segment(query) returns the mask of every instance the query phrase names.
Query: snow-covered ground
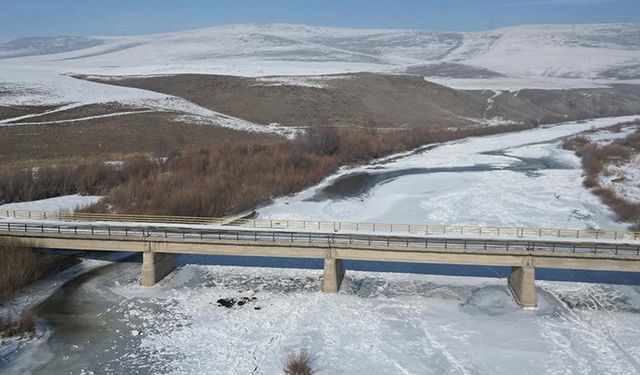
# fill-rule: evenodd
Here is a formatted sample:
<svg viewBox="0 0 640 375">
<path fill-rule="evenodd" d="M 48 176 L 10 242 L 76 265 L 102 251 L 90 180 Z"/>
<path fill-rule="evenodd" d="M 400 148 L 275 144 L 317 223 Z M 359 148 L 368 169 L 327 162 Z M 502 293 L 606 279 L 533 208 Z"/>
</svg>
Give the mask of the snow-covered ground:
<svg viewBox="0 0 640 375">
<path fill-rule="evenodd" d="M 126 111 L 102 115 L 41 122 L 37 120 L 37 116 L 58 112 L 85 105 L 108 103 L 115 103 L 136 108 L 149 108 L 153 111 L 180 113 L 176 121 L 219 126 L 241 131 L 278 134 L 289 137 L 294 136 L 297 130 L 276 125 L 261 125 L 207 109 L 182 98 L 147 90 L 96 83 L 79 79 L 45 68 L 3 66 L 0 59 L 0 89 L 8 90 L 0 98 L 0 105 L 5 106 L 36 105 L 53 105 L 62 107 L 38 113 L 0 120 L 0 126 L 13 126 L 35 124 L 52 124 L 85 121 L 100 118 L 126 115 L 133 113 L 143 113 Z M 24 122 L 13 123 L 19 120 Z M 30 118 L 34 120 L 24 121 Z"/>
<path fill-rule="evenodd" d="M 571 151 L 560 148 L 562 138 L 594 128 L 600 128 L 631 120 L 638 116 L 627 116 L 566 123 L 519 132 L 472 138 L 452 142 L 404 157 L 390 158 L 366 166 L 344 169 L 315 186 L 290 197 L 278 199 L 272 204 L 257 210 L 261 218 L 357 221 L 390 223 L 575 228 L 590 228 L 622 230 L 628 225 L 615 222 L 613 213 L 594 195 L 582 185 L 582 169 L 579 158 Z"/>
<path fill-rule="evenodd" d="M 319 292 L 321 271 L 186 265 L 153 288 L 140 288 L 137 283 L 138 264 L 123 264 L 101 272 L 82 282 L 73 282 L 41 307 L 42 315 L 49 320 L 53 330 L 46 338 L 20 351 L 3 374 L 48 374 L 53 373 L 94 374 L 280 374 L 283 359 L 291 352 L 306 349 L 314 359 L 315 366 L 321 374 L 582 374 L 634 374 L 639 371 L 640 351 L 640 296 L 638 287 L 552 282 L 538 282 L 539 306 L 535 311 L 520 309 L 509 294 L 505 281 L 500 279 L 375 273 L 348 271 L 341 293 L 330 295 Z M 244 305 L 227 308 L 217 305 L 218 298 L 248 299 Z M 183 258 L 188 263 L 196 260 Z"/>
<path fill-rule="evenodd" d="M 300 85 L 321 88 L 327 81 L 317 75 L 360 72 L 413 73 L 425 75 L 426 79 L 456 88 L 474 89 L 515 90 L 523 88 L 563 88 L 600 87 L 618 83 L 640 83 L 640 26 L 635 24 L 588 25 L 543 25 L 523 26 L 476 33 L 443 33 L 414 30 L 367 30 L 314 27 L 299 25 L 274 24 L 270 25 L 235 25 L 164 34 L 120 37 L 73 37 L 20 39 L 0 44 L 0 106 L 36 105 L 72 107 L 113 102 L 130 107 L 181 113 L 177 121 L 221 126 L 243 131 L 272 133 L 292 137 L 297 131 L 273 124 L 255 124 L 206 109 L 184 99 L 151 91 L 86 81 L 74 78 L 73 74 L 116 76 L 133 75 L 145 76 L 186 73 L 222 74 L 259 77 L 264 85 Z M 445 67 L 446 74 L 434 71 L 432 66 Z M 0 120 L 0 125 L 12 123 L 16 118 Z M 127 115 L 120 113 L 103 116 Z"/>
<path fill-rule="evenodd" d="M 46 300 L 62 287 L 69 281 L 93 270 L 109 265 L 132 255 L 127 253 L 94 253 L 91 258 L 84 258 L 77 264 L 59 273 L 41 280 L 27 287 L 18 294 L 14 299 L 10 307 L 0 307 L 0 313 L 2 317 L 9 315 L 16 316 L 22 314 L 26 309 L 30 309 Z M 31 344 L 30 338 L 24 337 L 12 337 L 10 338 L 0 338 L 0 371 L 3 367 L 10 356 Z M 52 333 L 42 325 L 37 325 L 36 330 L 37 340 L 45 340 Z M 18 364 L 18 368 L 24 364 Z"/>
<path fill-rule="evenodd" d="M 627 163 L 608 167 L 605 175 L 601 176 L 599 180 L 600 185 L 606 188 L 609 187 L 613 189 L 620 197 L 632 202 L 640 203 L 640 155 L 636 155 Z"/>
<path fill-rule="evenodd" d="M 84 196 L 77 194 L 69 195 L 33 201 L 2 204 L 0 206 L 0 211 L 12 210 L 21 211 L 73 211 L 97 203 L 103 196 Z"/>
<path fill-rule="evenodd" d="M 622 163 L 616 163 L 606 166 L 606 170 L 599 176 L 598 181 L 601 186 L 606 188 L 610 188 L 619 196 L 627 200 L 640 203 L 640 155 L 637 154 L 632 156 L 628 162 Z M 582 135 L 591 142 L 601 146 L 610 145 L 613 141 L 622 139 L 635 132 L 640 130 L 640 124 L 630 124 L 614 132 L 610 129 L 604 129 L 594 132 L 588 132 Z"/>
<path fill-rule="evenodd" d="M 295 349 L 308 348 L 321 373 L 541 374 L 631 374 L 640 372 L 640 296 L 638 287 L 595 284 L 538 282 L 539 306 L 534 312 L 518 309 L 502 279 L 348 272 L 342 291 L 334 296 L 320 293 L 320 271 L 205 266 L 188 257 L 180 257 L 183 267 L 152 289 L 138 287 L 139 264 L 121 264 L 73 281 L 45 303 L 40 313 L 50 327 L 42 338 L 11 353 L 0 352 L 0 372 L 8 374 L 128 374 L 278 374 L 284 357 Z M 637 83 L 640 77 L 639 25 L 527 26 L 477 33 L 439 33 L 405 30 L 351 30 L 288 25 L 245 25 L 218 27 L 179 33 L 129 37 L 66 39 L 60 48 L 45 48 L 35 55 L 29 45 L 0 45 L 0 105 L 77 105 L 110 102 L 184 113 L 190 121 L 237 123 L 182 99 L 148 91 L 88 82 L 70 77 L 67 73 L 122 75 L 208 73 L 260 76 L 320 75 L 361 71 L 402 72 L 409 67 L 454 63 L 495 73 L 491 78 L 425 75 L 430 79 L 458 88 L 498 89 L 591 87 L 617 83 Z M 560 138 L 595 127 L 602 127 L 631 118 L 587 121 L 522 132 L 453 142 L 415 154 L 341 172 L 320 185 L 259 210 L 262 217 L 393 222 L 622 229 L 626 225 L 613 222 L 612 212 L 582 186 L 582 173 L 576 156 L 557 147 Z M 56 208 L 73 209 L 91 201 L 68 197 L 57 203 L 29 203 L 4 209 L 50 210 Z M 263 84 L 322 86 L 321 80 L 265 78 Z M 256 297 L 249 303 L 229 309 L 217 306 L 218 298 Z M 339 184 L 355 172 L 361 177 Z M 632 277 L 617 279 L 627 283 Z"/>
<path fill-rule="evenodd" d="M 95 75 L 150 75 L 188 73 L 227 74 L 245 76 L 286 76 L 332 74 L 364 71 L 385 72 L 423 71 L 426 78 L 458 88 L 478 88 L 497 89 L 590 87 L 619 83 L 640 83 L 640 26 L 635 24 L 573 25 L 530 25 L 473 33 L 443 33 L 415 30 L 368 30 L 328 28 L 299 25 L 274 24 L 270 25 L 237 25 L 213 27 L 183 32 L 141 36 L 31 39 L 0 43 L 0 88 L 4 91 L 0 104 L 34 104 L 91 103 L 97 101 L 116 101 L 126 103 L 163 99 L 168 96 L 140 90 L 74 80 L 68 73 Z M 435 65 L 450 66 L 447 74 L 431 73 L 430 67 Z M 278 84 L 300 84 L 300 81 L 280 80 Z"/>
<path fill-rule="evenodd" d="M 635 374 L 640 368 L 640 287 L 632 286 L 538 281 L 538 309 L 522 310 L 515 304 L 503 278 L 357 272 L 348 269 L 341 292 L 332 296 L 320 292 L 320 270 L 221 266 L 208 264 L 244 262 L 223 257 L 179 256 L 180 268 L 151 289 L 138 286 L 139 263 L 120 263 L 69 283 L 39 307 L 47 328 L 42 338 L 0 357 L 0 372 L 8 374 L 90 373 L 119 374 L 278 374 L 286 355 L 303 348 L 310 352 L 320 373 L 384 374 L 544 374 Z M 632 119 L 627 117 L 562 124 L 528 131 L 452 142 L 421 152 L 388 158 L 368 166 L 343 170 L 320 185 L 260 210 L 262 216 L 373 220 L 387 222 L 428 222 L 620 228 L 610 211 L 582 186 L 580 163 L 575 155 L 558 147 L 563 137 Z M 373 183 L 365 194 L 354 197 L 322 199 L 320 192 L 352 173 L 401 173 Z M 637 274 L 617 274 L 611 277 L 615 283 L 640 284 Z M 218 298 L 245 299 L 247 303 L 229 308 L 218 306 Z M 298 261 L 271 259 L 269 266 L 295 266 Z M 504 276 L 504 271 L 481 267 L 483 276 Z M 428 266 L 413 265 L 399 271 L 427 272 Z M 300 261 L 304 267 L 319 267 L 319 263 Z M 568 271 L 564 278 L 573 279 L 575 273 Z M 481 164 L 482 170 L 468 169 Z"/>
</svg>

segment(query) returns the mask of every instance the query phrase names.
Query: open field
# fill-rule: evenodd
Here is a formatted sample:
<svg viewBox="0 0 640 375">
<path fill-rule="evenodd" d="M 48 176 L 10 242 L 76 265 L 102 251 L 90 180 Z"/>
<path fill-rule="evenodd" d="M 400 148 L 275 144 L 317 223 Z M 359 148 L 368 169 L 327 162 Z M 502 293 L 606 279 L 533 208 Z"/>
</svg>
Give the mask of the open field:
<svg viewBox="0 0 640 375">
<path fill-rule="evenodd" d="M 40 113 L 56 108 L 55 106 L 6 106 L 0 105 L 0 120 L 3 120 L 31 114 Z"/>
<path fill-rule="evenodd" d="M 193 146 L 203 146 L 222 143 L 257 143 L 264 144 L 283 141 L 269 124 L 277 123 L 285 127 L 333 126 L 370 132 L 404 133 L 409 137 L 416 131 L 432 131 L 444 129 L 477 129 L 499 125 L 522 125 L 526 127 L 540 124 L 597 117 L 640 113 L 640 86 L 620 85 L 605 89 L 486 91 L 472 91 L 456 90 L 428 82 L 418 76 L 361 73 L 321 76 L 248 78 L 214 75 L 183 75 L 140 77 L 84 77 L 107 87 L 125 86 L 143 90 L 150 95 L 172 95 L 159 104 L 142 100 L 136 104 L 121 102 L 74 104 L 56 108 L 39 106 L 29 107 L 1 107 L 5 123 L 0 125 L 0 159 L 5 165 L 12 164 L 31 166 L 47 161 L 55 161 L 77 157 L 116 160 L 131 154 L 166 154 Z M 233 125 L 219 126 L 228 114 Z M 32 116 L 11 121 L 10 116 L 28 115 Z M 386 145 L 387 152 L 403 150 Z M 259 136 L 250 128 L 263 129 Z M 189 115 L 194 111 L 201 115 Z"/>
<path fill-rule="evenodd" d="M 143 113 L 117 117 L 96 119 L 61 124 L 27 125 L 0 127 L 0 160 L 3 166 L 13 165 L 20 166 L 38 165 L 44 162 L 54 162 L 77 158 L 88 158 L 106 160 L 120 160 L 128 155 L 144 153 L 162 155 L 191 146 L 203 146 L 221 143 L 254 142 L 269 143 L 282 141 L 281 137 L 236 131 L 231 129 L 207 125 L 188 124 L 174 121 L 174 114 L 166 113 Z"/>
<path fill-rule="evenodd" d="M 429 82 L 420 76 L 360 73 L 322 76 L 248 78 L 244 77 L 187 74 L 151 77 L 85 77 L 92 81 L 153 91 L 182 97 L 203 107 L 261 124 L 278 123 L 287 126 L 307 126 L 328 125 L 386 128 L 427 127 L 432 128 L 490 125 L 498 123 L 549 123 L 598 117 L 635 114 L 640 112 L 640 86 L 624 85 L 601 89 L 543 90 L 524 89 L 516 91 L 473 91 L 457 90 Z"/>
<path fill-rule="evenodd" d="M 97 117 L 122 113 L 126 113 L 149 110 L 144 108 L 121 104 L 116 102 L 108 102 L 108 103 L 81 105 L 71 105 L 67 107 L 63 106 L 52 110 L 35 112 L 31 112 L 29 117 L 21 118 L 14 120 L 5 120 L 7 125 L 20 124 L 28 124 L 41 123 L 45 124 L 49 122 L 54 123 L 60 123 L 63 121 L 72 121 L 76 119 L 81 119 Z"/>
</svg>

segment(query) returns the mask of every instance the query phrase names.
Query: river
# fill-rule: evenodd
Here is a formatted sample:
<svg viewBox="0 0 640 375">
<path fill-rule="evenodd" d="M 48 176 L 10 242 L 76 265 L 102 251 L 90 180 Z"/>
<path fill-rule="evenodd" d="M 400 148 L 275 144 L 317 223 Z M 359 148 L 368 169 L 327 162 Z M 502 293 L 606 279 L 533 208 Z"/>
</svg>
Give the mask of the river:
<svg viewBox="0 0 640 375">
<path fill-rule="evenodd" d="M 178 260 L 180 268 L 152 289 L 138 287 L 139 259 L 135 258 L 92 271 L 71 281 L 37 307 L 40 337 L 0 357 L 0 372 L 8 374 L 279 374 L 282 358 L 295 349 L 306 348 L 313 354 L 321 373 L 447 373 L 456 374 L 505 373 L 633 373 L 640 370 L 640 292 L 640 275 L 636 274 L 539 270 L 539 284 L 539 309 L 525 312 L 515 305 L 506 287 L 504 268 L 350 262 L 341 293 L 327 296 L 319 292 L 321 261 L 309 260 L 182 256 Z M 574 154 L 558 147 L 563 138 L 594 127 L 603 127 L 631 118 L 616 118 L 563 124 L 514 133 L 466 139 L 340 171 L 316 186 L 258 209 L 259 217 L 435 224 L 499 225 L 623 229 L 626 225 L 615 222 L 613 213 L 582 185 L 580 162 Z M 218 305 L 220 297 L 248 301 L 229 309 Z"/>
<path fill-rule="evenodd" d="M 272 204 L 258 210 L 259 216 L 263 218 L 358 221 L 390 223 L 465 225 L 619 229 L 624 229 L 627 225 L 615 222 L 614 214 L 587 189 L 582 186 L 582 170 L 579 158 L 571 151 L 563 150 L 560 146 L 561 140 L 568 136 L 587 130 L 637 118 L 630 117 L 589 120 L 550 126 L 519 132 L 472 138 L 452 142 L 401 157 L 384 159 L 365 166 L 345 169 L 320 184 L 293 196 L 279 199 Z"/>
</svg>

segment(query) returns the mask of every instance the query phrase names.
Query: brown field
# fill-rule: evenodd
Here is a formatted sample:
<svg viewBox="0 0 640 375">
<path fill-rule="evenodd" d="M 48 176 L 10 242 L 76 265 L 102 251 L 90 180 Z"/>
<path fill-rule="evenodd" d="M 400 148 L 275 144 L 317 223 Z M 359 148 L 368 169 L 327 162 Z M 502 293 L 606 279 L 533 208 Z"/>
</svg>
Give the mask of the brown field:
<svg viewBox="0 0 640 375">
<path fill-rule="evenodd" d="M 117 103 L 103 103 L 97 104 L 85 105 L 60 111 L 36 116 L 21 120 L 10 122 L 13 124 L 40 122 L 48 122 L 69 120 L 92 116 L 96 116 L 122 112 L 129 112 L 146 110 L 143 108 L 127 106 Z M 43 111 L 36 113 L 45 113 Z"/>
<path fill-rule="evenodd" d="M 191 74 L 156 77 L 135 77 L 112 80 L 107 77 L 90 79 L 98 82 L 145 89 L 182 97 L 210 109 L 261 124 L 276 122 L 286 126 L 327 125 L 354 127 L 400 128 L 425 127 L 432 129 L 447 127 L 465 127 L 475 125 L 471 118 L 479 119 L 497 117 L 524 124 L 542 124 L 599 117 L 640 113 L 640 86 L 630 85 L 619 85 L 609 88 L 561 90 L 548 90 L 526 89 L 515 92 L 504 91 L 489 101 L 496 93 L 490 90 L 482 91 L 456 90 L 426 81 L 422 76 L 362 73 L 331 76 L 319 81 L 324 87 L 312 87 L 276 85 L 253 78 L 216 75 L 201 75 Z"/>
<path fill-rule="evenodd" d="M 55 108 L 54 106 L 13 106 L 9 107 L 5 106 L 0 106 L 0 120 L 12 118 L 25 115 L 37 113 L 41 113 Z"/>
<path fill-rule="evenodd" d="M 192 146 L 205 146 L 213 144 L 246 142 L 269 143 L 282 141 L 280 137 L 242 132 L 214 126 L 187 124 L 173 121 L 173 113 L 145 113 L 62 124 L 34 125 L 21 125 L 0 127 L 0 166 L 33 166 L 49 162 L 73 161 L 73 159 L 121 160 L 129 155 L 141 153 L 163 155 Z"/>
</svg>

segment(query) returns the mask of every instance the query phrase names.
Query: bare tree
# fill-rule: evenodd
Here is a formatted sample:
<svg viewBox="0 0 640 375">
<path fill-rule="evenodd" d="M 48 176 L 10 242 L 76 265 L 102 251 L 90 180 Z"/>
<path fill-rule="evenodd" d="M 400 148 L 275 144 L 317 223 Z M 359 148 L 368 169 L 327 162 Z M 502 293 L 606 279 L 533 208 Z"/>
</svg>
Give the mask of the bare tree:
<svg viewBox="0 0 640 375">
<path fill-rule="evenodd" d="M 306 151 L 318 155 L 334 155 L 339 151 L 340 145 L 340 136 L 336 128 L 331 126 L 317 126 L 308 128 L 301 139 L 305 147 Z"/>
</svg>

